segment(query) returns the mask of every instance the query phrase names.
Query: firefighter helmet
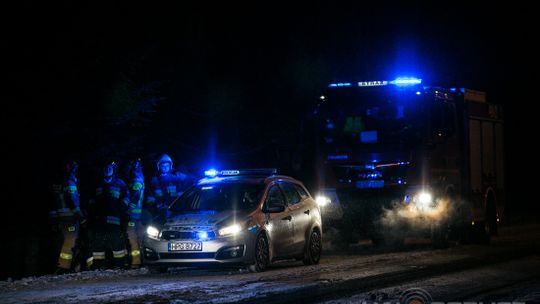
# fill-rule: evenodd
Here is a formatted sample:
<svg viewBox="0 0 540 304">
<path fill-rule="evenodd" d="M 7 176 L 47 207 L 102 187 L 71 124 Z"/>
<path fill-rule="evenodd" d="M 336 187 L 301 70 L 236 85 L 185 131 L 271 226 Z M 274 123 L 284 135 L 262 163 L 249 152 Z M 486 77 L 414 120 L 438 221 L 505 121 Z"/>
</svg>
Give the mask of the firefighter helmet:
<svg viewBox="0 0 540 304">
<path fill-rule="evenodd" d="M 139 158 L 132 160 L 129 162 L 128 169 L 129 173 L 141 173 L 142 171 L 142 160 Z"/>
<path fill-rule="evenodd" d="M 110 177 L 116 174 L 118 165 L 117 164 L 116 162 L 112 161 L 111 162 L 107 162 L 103 168 L 104 176 L 106 177 Z"/>
<path fill-rule="evenodd" d="M 64 169 L 65 173 L 69 174 L 73 174 L 73 175 L 77 173 L 78 167 L 78 166 L 77 162 L 73 161 L 69 161 L 65 163 Z"/>
<path fill-rule="evenodd" d="M 160 165 L 163 163 L 167 163 L 167 161 L 170 165 L 170 169 L 172 170 L 173 164 L 172 160 L 167 154 L 163 154 L 159 159 L 157 163 L 157 168 L 159 172 L 160 170 Z"/>
</svg>

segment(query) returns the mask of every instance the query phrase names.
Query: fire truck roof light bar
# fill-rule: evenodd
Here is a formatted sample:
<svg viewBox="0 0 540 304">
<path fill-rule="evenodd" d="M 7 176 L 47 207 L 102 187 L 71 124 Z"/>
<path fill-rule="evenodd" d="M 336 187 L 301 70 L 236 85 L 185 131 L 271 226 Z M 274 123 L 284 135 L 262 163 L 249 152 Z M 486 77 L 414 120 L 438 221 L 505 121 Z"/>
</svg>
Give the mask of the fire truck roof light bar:
<svg viewBox="0 0 540 304">
<path fill-rule="evenodd" d="M 341 83 L 341 82 L 339 83 L 333 83 L 329 84 L 329 87 L 350 87 L 351 85 L 351 83 L 349 82 Z"/>
<path fill-rule="evenodd" d="M 398 86 L 410 86 L 420 84 L 422 83 L 422 79 L 411 77 L 399 77 L 391 81 L 384 80 L 382 81 L 365 81 L 357 82 L 357 86 L 360 87 L 385 86 L 391 84 Z M 331 88 L 342 87 L 350 87 L 353 85 L 349 82 L 341 82 L 337 83 L 331 83 L 327 86 Z"/>
<path fill-rule="evenodd" d="M 405 86 L 410 85 L 421 84 L 422 80 L 422 79 L 415 78 L 411 77 L 399 77 L 401 78 L 397 78 L 389 83 L 399 86 Z"/>
</svg>

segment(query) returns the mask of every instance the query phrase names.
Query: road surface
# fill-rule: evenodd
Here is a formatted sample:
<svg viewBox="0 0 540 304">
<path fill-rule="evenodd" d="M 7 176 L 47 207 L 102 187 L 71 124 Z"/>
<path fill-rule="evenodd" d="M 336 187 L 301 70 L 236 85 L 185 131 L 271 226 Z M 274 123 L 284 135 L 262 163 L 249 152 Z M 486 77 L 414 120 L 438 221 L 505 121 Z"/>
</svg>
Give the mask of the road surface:
<svg viewBox="0 0 540 304">
<path fill-rule="evenodd" d="M 303 266 L 300 262 L 288 261 L 277 263 L 264 273 L 252 273 L 237 269 L 196 269 L 176 268 L 164 274 L 150 274 L 146 269 L 95 271 L 55 276 L 51 275 L 0 282 L 0 303 L 231 303 L 371 303 L 397 303 L 405 291 L 418 288 L 428 293 L 432 300 L 440 302 L 459 301 L 491 302 L 495 301 L 540 302 L 540 224 L 524 224 L 501 228 L 499 234 L 489 245 L 455 244 L 446 249 L 434 249 L 420 240 L 408 240 L 406 245 L 398 250 L 377 249 L 369 244 L 355 245 L 345 252 L 325 252 L 319 265 Z"/>
</svg>

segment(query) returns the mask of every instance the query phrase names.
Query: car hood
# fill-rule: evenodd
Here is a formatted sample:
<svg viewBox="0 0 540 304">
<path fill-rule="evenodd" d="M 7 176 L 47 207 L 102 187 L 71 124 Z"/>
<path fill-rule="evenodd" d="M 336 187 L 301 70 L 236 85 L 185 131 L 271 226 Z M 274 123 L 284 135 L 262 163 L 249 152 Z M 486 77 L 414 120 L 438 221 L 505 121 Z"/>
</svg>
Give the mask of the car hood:
<svg viewBox="0 0 540 304">
<path fill-rule="evenodd" d="M 246 211 L 224 210 L 226 211 L 202 211 L 190 213 L 186 213 L 174 214 L 166 221 L 165 226 L 205 226 L 226 225 L 238 219 L 242 220 L 247 217 L 248 212 Z"/>
</svg>

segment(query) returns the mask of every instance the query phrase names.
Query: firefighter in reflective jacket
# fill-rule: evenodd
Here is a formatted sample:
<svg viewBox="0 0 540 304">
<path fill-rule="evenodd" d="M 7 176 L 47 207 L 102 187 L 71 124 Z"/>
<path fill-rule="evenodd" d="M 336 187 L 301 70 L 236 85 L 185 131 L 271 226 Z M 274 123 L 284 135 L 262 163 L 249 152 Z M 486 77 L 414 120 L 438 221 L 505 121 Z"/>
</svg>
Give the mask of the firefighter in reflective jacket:
<svg viewBox="0 0 540 304">
<path fill-rule="evenodd" d="M 142 233 L 141 217 L 142 205 L 144 194 L 144 178 L 142 170 L 142 163 L 140 159 L 138 159 L 130 162 L 128 169 L 128 184 L 130 204 L 129 205 L 129 222 L 128 220 L 126 231 L 129 242 L 129 255 L 131 259 L 130 262 L 131 268 L 137 268 L 141 266 L 140 247 L 140 241 Z"/>
<path fill-rule="evenodd" d="M 117 165 L 113 162 L 107 164 L 104 168 L 104 179 L 96 186 L 95 198 L 89 201 L 89 223 L 91 236 L 90 239 L 90 247 L 91 255 L 86 262 L 89 269 L 102 269 L 112 265 L 115 268 L 122 268 L 125 266 L 127 253 L 125 239 L 123 235 L 122 225 L 128 218 L 129 198 L 129 194 L 127 186 L 124 181 L 116 177 Z M 108 259 L 112 257 L 112 261 Z"/>
<path fill-rule="evenodd" d="M 68 162 L 65 166 L 61 175 L 57 177 L 53 185 L 54 204 L 53 208 L 49 213 L 51 219 L 54 226 L 61 234 L 62 243 L 57 265 L 57 273 L 73 271 L 76 264 L 74 257 L 76 249 L 76 245 L 79 235 L 79 222 L 83 223 L 85 220 L 81 211 L 79 193 L 77 187 L 77 177 L 76 177 L 78 166 L 76 162 Z"/>
<path fill-rule="evenodd" d="M 182 194 L 185 189 L 190 185 L 190 178 L 185 174 L 180 172 L 172 173 L 173 167 L 173 163 L 171 158 L 167 154 L 163 154 L 160 158 L 157 163 L 158 174 L 152 178 L 149 191 L 146 200 L 145 208 L 152 214 L 152 221 L 161 221 L 165 219 L 168 207 L 176 198 Z"/>
</svg>

